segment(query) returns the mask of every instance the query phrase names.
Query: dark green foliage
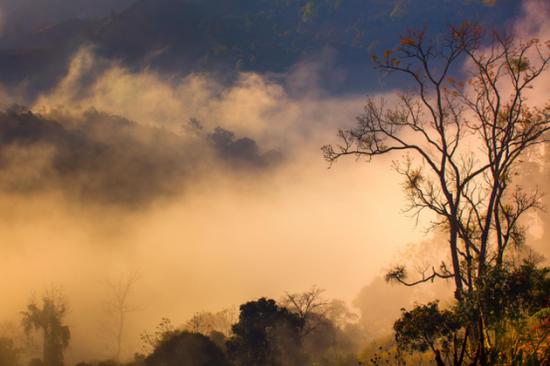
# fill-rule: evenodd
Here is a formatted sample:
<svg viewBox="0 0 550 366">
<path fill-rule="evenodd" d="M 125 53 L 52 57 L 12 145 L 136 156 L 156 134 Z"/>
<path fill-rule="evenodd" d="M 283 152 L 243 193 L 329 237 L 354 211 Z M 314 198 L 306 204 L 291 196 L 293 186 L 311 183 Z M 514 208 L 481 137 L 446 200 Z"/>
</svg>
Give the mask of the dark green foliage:
<svg viewBox="0 0 550 366">
<path fill-rule="evenodd" d="M 226 343 L 228 356 L 237 366 L 271 366 L 299 364 L 301 357 L 299 341 L 299 333 L 303 320 L 283 307 L 279 307 L 273 299 L 262 298 L 256 301 L 249 302 L 240 306 L 239 322 L 232 327 L 234 335 Z"/>
<path fill-rule="evenodd" d="M 513 320 L 520 319 L 526 315 L 530 315 L 550 305 L 550 268 L 537 268 L 533 263 L 525 262 L 518 268 L 496 267 L 488 268 L 484 275 L 478 278 L 475 291 L 464 294 L 464 300 L 461 305 L 462 309 L 471 321 L 476 321 L 481 315 L 487 327 L 504 319 Z"/>
<path fill-rule="evenodd" d="M 188 366 L 229 366 L 224 354 L 220 348 L 206 336 L 198 333 L 192 333 L 184 331 L 165 340 L 158 345 L 152 354 L 145 359 L 145 366 L 179 366 L 183 365 Z"/>
<path fill-rule="evenodd" d="M 471 365 L 546 365 L 550 358 L 550 325 L 548 314 L 550 314 L 550 267 L 539 268 L 525 260 L 519 267 L 505 266 L 488 268 L 483 276 L 478 278 L 474 290 L 463 294 L 462 300 L 449 310 L 440 310 L 437 302 L 416 306 L 410 311 L 402 310 L 402 317 L 395 322 L 394 328 L 398 345 L 403 350 L 424 352 L 432 350 L 437 362 L 443 362 L 444 358 L 453 359 L 453 365 L 460 365 L 468 359 Z"/>
<path fill-rule="evenodd" d="M 440 346 L 447 350 L 455 334 L 463 325 L 463 321 L 457 311 L 444 310 L 440 310 L 438 300 L 424 305 L 417 305 L 410 311 L 402 310 L 401 318 L 395 322 L 394 327 L 398 344 L 404 350 L 425 352 L 431 349 L 435 352 Z"/>
</svg>

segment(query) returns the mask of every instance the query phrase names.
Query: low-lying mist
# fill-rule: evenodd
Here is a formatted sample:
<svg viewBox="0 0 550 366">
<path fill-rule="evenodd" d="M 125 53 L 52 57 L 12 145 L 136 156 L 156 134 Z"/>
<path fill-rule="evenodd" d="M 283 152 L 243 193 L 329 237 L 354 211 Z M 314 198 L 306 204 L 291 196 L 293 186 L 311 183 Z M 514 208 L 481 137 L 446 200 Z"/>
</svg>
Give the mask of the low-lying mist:
<svg viewBox="0 0 550 366">
<path fill-rule="evenodd" d="M 66 321 L 71 330 L 71 350 L 66 357 L 69 364 L 108 357 L 102 330 L 103 305 L 110 291 L 104 281 L 114 281 L 122 275 L 140 273 L 130 298 L 137 310 L 127 314 L 126 354 L 141 350 L 140 332 L 153 330 L 163 316 L 179 326 L 199 310 L 214 312 L 264 296 L 278 299 L 286 292 L 301 292 L 315 285 L 326 290 L 326 297 L 341 299 L 359 308 L 366 323 L 382 319 L 387 327 L 402 306 L 421 297 L 382 283 L 380 273 L 390 262 L 403 259 L 416 260 L 406 251 L 396 256 L 396 250 L 411 242 L 433 243 L 422 248 L 423 259 L 434 242 L 445 248 L 446 242 L 426 235 L 401 211 L 405 204 L 398 175 L 391 171 L 392 157 L 380 157 L 367 165 L 350 158 L 329 168 L 320 151 L 322 145 L 336 142 L 336 129 L 350 127 L 362 110 L 365 95 L 333 98 L 316 85 L 319 68 L 306 61 L 283 75 L 242 74 L 232 86 L 223 85 L 207 74 L 192 74 L 184 78 L 147 71 L 137 72 L 95 55 L 93 48 L 83 47 L 72 61 L 69 72 L 52 91 L 31 102 L 18 97 L 19 91 L 0 88 L 3 109 L 0 113 L 0 275 L 4 280 L 1 287 L 0 318 L 18 324 L 33 292 L 39 296 L 50 284 L 62 284 L 73 309 Z M 536 243 L 538 251 L 547 251 L 547 219 L 540 215 Z M 527 14 L 541 12 L 542 2 L 527 2 Z M 543 189 L 548 185 L 546 172 L 535 175 Z M 446 293 L 444 285 L 424 292 Z"/>
<path fill-rule="evenodd" d="M 351 301 L 361 287 L 377 274 L 399 244 L 418 238 L 409 219 L 399 213 L 403 203 L 397 177 L 391 173 L 388 160 L 370 164 L 367 169 L 360 169 L 352 160 L 329 169 L 319 149 L 321 145 L 333 139 L 336 126 L 349 123 L 361 110 L 364 96 L 333 100 L 314 88 L 301 97 L 291 92 L 305 85 L 283 85 L 267 75 L 243 74 L 236 85 L 226 88 L 202 74 L 179 79 L 149 72 L 137 73 L 96 57 L 90 49 L 83 49 L 73 61 L 71 70 L 54 91 L 41 97 L 33 106 L 12 106 L 0 113 L 2 148 L 0 159 L 2 166 L 1 218 L 3 278 L 15 278 L 1 289 L 8 301 L 0 303 L 0 315 L 17 323 L 33 291 L 39 295 L 50 283 L 62 284 L 71 302 L 71 361 L 105 357 L 101 334 L 102 303 L 109 292 L 102 281 L 139 270 L 140 276 L 131 299 L 141 308 L 128 316 L 128 344 L 140 349 L 139 333 L 153 328 L 163 316 L 180 325 L 199 310 L 214 311 L 263 296 L 280 297 L 284 291 L 299 292 L 314 284 L 327 290 L 327 296 Z M 297 67 L 286 81 L 304 80 L 309 83 L 316 77 L 310 70 Z"/>
</svg>

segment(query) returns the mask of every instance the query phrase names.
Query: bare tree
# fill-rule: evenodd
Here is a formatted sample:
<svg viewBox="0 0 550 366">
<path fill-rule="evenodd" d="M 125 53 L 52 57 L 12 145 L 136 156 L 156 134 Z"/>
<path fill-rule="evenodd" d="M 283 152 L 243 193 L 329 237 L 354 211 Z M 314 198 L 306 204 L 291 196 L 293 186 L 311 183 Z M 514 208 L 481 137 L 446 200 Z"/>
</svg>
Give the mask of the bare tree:
<svg viewBox="0 0 550 366">
<path fill-rule="evenodd" d="M 214 313 L 203 311 L 195 313 L 192 318 L 185 323 L 184 329 L 188 331 L 205 335 L 209 335 L 213 331 L 222 333 L 226 338 L 232 335 L 232 325 L 238 322 L 239 313 L 235 306 L 229 308 L 225 308 L 218 312 Z"/>
<path fill-rule="evenodd" d="M 102 325 L 107 335 L 113 356 L 116 360 L 120 360 L 123 350 L 123 346 L 125 334 L 126 318 L 128 313 L 141 310 L 143 306 L 131 303 L 131 295 L 133 294 L 136 284 L 140 278 L 139 272 L 136 271 L 127 275 L 121 274 L 118 280 L 114 281 L 108 280 L 101 281 L 108 289 L 108 293 L 104 303 L 104 310 L 108 320 Z"/>
<path fill-rule="evenodd" d="M 222 333 L 226 337 L 230 337 L 232 334 L 232 328 L 233 324 L 237 323 L 239 318 L 239 313 L 238 309 L 234 306 L 231 307 L 222 309 L 222 310 L 212 315 L 211 321 L 211 325 L 212 331 L 216 331 Z"/>
<path fill-rule="evenodd" d="M 151 353 L 163 342 L 167 340 L 171 337 L 178 334 L 178 330 L 172 325 L 171 321 L 167 318 L 162 318 L 162 322 L 157 325 L 155 332 L 151 334 L 146 331 L 140 335 L 142 340 L 145 344 L 144 349 L 147 353 Z"/>
<path fill-rule="evenodd" d="M 548 107 L 528 107 L 525 93 L 546 69 L 550 60 L 547 43 L 543 45 L 536 38 L 525 42 L 517 39 L 512 32 L 488 32 L 476 23 L 466 22 L 459 26 L 450 26 L 445 38 L 429 38 L 426 27 L 407 31 L 396 49 L 387 51 L 382 58 L 372 56 L 377 68 L 387 73 L 396 73 L 409 77 L 414 86 L 399 93 L 400 104 L 394 108 L 387 108 L 386 103 L 369 98 L 365 107 L 365 113 L 358 117 L 355 128 L 339 132 L 342 144 L 337 147 L 327 145 L 322 148 L 325 158 L 332 164 L 342 156 L 351 155 L 370 161 L 373 157 L 399 152 L 405 154 L 401 161 L 394 163 L 394 169 L 404 177 L 403 189 L 409 203 L 407 209 L 417 220 L 422 211 L 430 211 L 436 215 L 427 230 L 441 229 L 447 232 L 450 261 L 431 266 L 418 281 L 408 282 L 406 267 L 397 265 L 386 277 L 410 286 L 440 278 L 454 279 L 456 299 L 461 300 L 464 290 L 473 291 L 476 278 L 482 276 L 488 266 L 501 266 L 508 248 L 523 245 L 526 228 L 520 225 L 520 217 L 529 210 L 541 208 L 539 190 L 528 192 L 512 184 L 523 154 L 529 149 L 546 141 L 545 134 L 550 128 L 550 115 Z M 461 73 L 465 61 L 469 65 L 467 81 L 455 81 L 453 76 Z"/>
<path fill-rule="evenodd" d="M 300 340 L 302 340 L 310 334 L 314 332 L 326 331 L 332 324 L 330 320 L 326 317 L 330 310 L 330 301 L 322 297 L 325 290 L 313 286 L 308 290 L 301 293 L 291 293 L 285 292 L 285 296 L 281 302 L 282 305 L 286 307 L 292 312 L 298 315 L 303 321 L 300 331 Z"/>
<path fill-rule="evenodd" d="M 186 324 L 184 328 L 188 331 L 194 333 L 200 333 L 204 335 L 208 335 L 212 329 L 210 318 L 211 318 L 211 313 L 203 311 L 200 312 L 196 312 L 190 320 Z"/>
</svg>

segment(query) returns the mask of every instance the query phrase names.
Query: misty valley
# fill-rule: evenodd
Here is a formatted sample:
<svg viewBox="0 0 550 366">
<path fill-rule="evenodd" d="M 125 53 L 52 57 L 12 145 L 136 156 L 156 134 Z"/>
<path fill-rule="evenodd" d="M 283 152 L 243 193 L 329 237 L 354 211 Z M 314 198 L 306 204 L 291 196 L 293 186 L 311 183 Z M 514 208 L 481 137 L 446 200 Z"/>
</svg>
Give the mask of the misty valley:
<svg viewBox="0 0 550 366">
<path fill-rule="evenodd" d="M 0 0 L 0 276 L 0 366 L 317 366 L 390 365 L 484 366 L 489 365 L 550 366 L 550 145 L 550 2 L 541 0 Z"/>
</svg>

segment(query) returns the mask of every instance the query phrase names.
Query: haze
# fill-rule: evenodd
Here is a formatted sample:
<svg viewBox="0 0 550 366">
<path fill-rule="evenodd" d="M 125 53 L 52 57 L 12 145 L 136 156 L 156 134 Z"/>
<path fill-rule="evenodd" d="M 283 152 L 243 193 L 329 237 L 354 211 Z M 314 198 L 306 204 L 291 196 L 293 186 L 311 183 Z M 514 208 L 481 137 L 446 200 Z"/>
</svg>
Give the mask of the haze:
<svg viewBox="0 0 550 366">
<path fill-rule="evenodd" d="M 418 225 L 401 211 L 405 205 L 400 176 L 391 169 L 392 161 L 401 156 L 383 157 L 368 163 L 348 158 L 329 168 L 319 147 L 336 141 L 337 128 L 351 127 L 363 108 L 367 89 L 392 103 L 395 91 L 382 82 L 368 85 L 363 92 L 333 93 L 324 78 L 336 63 L 334 51 L 324 50 L 300 60 L 282 72 L 239 71 L 229 83 L 215 72 L 165 73 L 154 67 L 134 67 L 123 60 L 97 51 L 93 44 L 80 44 L 61 76 L 48 88 L 39 89 L 32 78 L 22 78 L 17 84 L 3 82 L 0 91 L 2 110 L 18 103 L 39 117 L 28 126 L 46 126 L 32 132 L 32 144 L 19 136 L 4 139 L 0 154 L 0 275 L 4 280 L 1 287 L 0 318 L 18 324 L 32 293 L 40 294 L 51 284 L 61 284 L 72 305 L 67 322 L 73 334 L 67 364 L 105 357 L 101 335 L 102 305 L 108 292 L 103 282 L 136 272 L 140 273 L 131 299 L 140 309 L 128 315 L 128 349 L 141 349 L 139 334 L 155 327 L 163 316 L 179 326 L 201 310 L 214 312 L 265 296 L 278 299 L 286 292 L 300 292 L 314 285 L 326 290 L 325 297 L 345 300 L 351 307 L 361 290 L 393 263 L 403 257 L 407 246 L 433 239 L 422 232 L 430 216 L 425 216 Z M 104 1 L 90 9 L 84 0 L 80 7 L 58 0 L 43 19 L 34 14 L 34 28 L 42 21 L 51 23 L 72 17 L 97 17 L 121 10 L 129 1 Z M 521 13 L 509 22 L 522 25 L 523 36 L 550 39 L 548 4 L 542 0 L 523 0 Z M 34 7 L 32 0 L 25 2 L 0 0 L 1 29 L 12 29 L 15 18 Z M 540 214 L 531 232 L 533 244 L 540 252 L 548 252 L 547 216 Z M 218 126 L 234 133 L 233 140 L 222 148 L 210 148 L 204 143 Z M 550 82 L 547 78 L 541 82 L 531 100 L 547 102 Z M 69 137 L 57 131 L 50 121 L 79 130 Z M 196 136 L 188 130 L 191 118 L 200 121 L 203 131 Z M 548 188 L 547 171 L 537 176 L 541 187 Z M 384 289 L 378 298 L 384 302 Z"/>
</svg>

